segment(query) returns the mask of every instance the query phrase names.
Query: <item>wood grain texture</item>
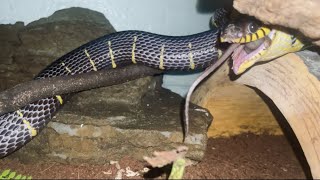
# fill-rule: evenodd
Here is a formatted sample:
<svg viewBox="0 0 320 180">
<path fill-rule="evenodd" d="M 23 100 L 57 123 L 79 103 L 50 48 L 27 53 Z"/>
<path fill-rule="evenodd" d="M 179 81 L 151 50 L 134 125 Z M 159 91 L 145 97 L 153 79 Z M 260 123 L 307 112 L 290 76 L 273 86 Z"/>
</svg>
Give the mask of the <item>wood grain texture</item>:
<svg viewBox="0 0 320 180">
<path fill-rule="evenodd" d="M 300 143 L 310 167 L 314 179 L 320 179 L 320 81 L 312 74 L 309 71 L 303 60 L 296 54 L 288 54 L 268 63 L 254 67 L 237 79 L 236 82 L 258 88 L 260 90 L 273 100 L 273 101 L 286 118 Z"/>
<path fill-rule="evenodd" d="M 282 131 L 277 122 L 273 114 L 266 103 L 262 99 L 253 89 L 246 86 L 240 85 L 235 82 L 231 81 L 228 75 L 230 73 L 230 69 L 227 63 L 224 63 L 219 69 L 197 88 L 192 97 L 192 102 L 208 109 L 214 117 L 213 122 L 209 128 L 208 133 L 208 137 L 228 137 L 248 132 L 256 134 L 260 134 L 264 133 L 276 135 L 281 135 Z"/>
</svg>

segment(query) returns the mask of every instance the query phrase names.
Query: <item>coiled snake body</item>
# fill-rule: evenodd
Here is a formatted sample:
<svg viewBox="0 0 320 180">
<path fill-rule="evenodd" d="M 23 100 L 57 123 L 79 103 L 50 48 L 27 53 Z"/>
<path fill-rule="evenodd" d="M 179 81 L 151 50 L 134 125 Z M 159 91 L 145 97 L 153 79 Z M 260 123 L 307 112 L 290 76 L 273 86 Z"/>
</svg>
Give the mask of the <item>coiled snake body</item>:
<svg viewBox="0 0 320 180">
<path fill-rule="evenodd" d="M 104 36 L 88 43 L 74 50 L 58 59 L 41 72 L 34 79 L 39 79 L 58 76 L 64 76 L 89 72 L 110 68 L 115 68 L 129 64 L 140 63 L 150 67 L 158 68 L 164 70 L 184 70 L 203 69 L 215 63 L 218 59 L 219 53 L 216 47 L 219 34 L 219 31 L 210 31 L 188 36 L 165 36 L 139 31 L 124 31 Z M 221 41 L 236 43 L 245 43 L 235 50 L 234 63 L 234 72 L 238 75 L 258 61 L 277 57 L 287 53 L 297 51 L 301 49 L 303 45 L 295 36 L 275 29 L 271 30 L 263 26 L 252 26 L 254 21 L 250 19 L 233 23 L 229 23 L 221 34 Z M 3 157 L 20 148 L 28 142 L 49 122 L 52 117 L 62 105 L 67 97 L 62 95 L 56 95 L 58 96 L 45 98 L 32 103 L 14 112 L 8 113 L 0 116 L 0 157 Z M 221 26 L 228 22 L 223 18 L 219 18 L 226 16 L 226 11 L 222 10 L 217 12 L 213 19 L 215 23 Z M 209 68 L 199 79 L 202 79 L 214 69 Z M 189 92 L 191 92 L 200 81 L 196 81 Z M 188 128 L 188 116 L 186 119 L 186 132 Z M 188 93 L 189 100 L 191 93 Z M 187 100 L 186 106 L 188 106 L 188 100 Z"/>
<path fill-rule="evenodd" d="M 216 43 L 218 31 L 210 31 L 188 36 L 176 36 L 178 37 L 160 35 L 139 31 L 124 31 L 104 36 L 88 43 L 68 53 L 55 61 L 36 76 L 35 79 L 39 79 L 58 76 L 64 76 L 101 70 L 107 68 L 115 68 L 132 63 L 140 63 L 148 66 L 165 70 L 184 70 L 201 69 L 205 68 L 216 61 L 218 57 L 218 52 L 216 48 Z M 3 157 L 20 148 L 32 139 L 50 120 L 57 111 L 63 104 L 66 97 L 62 95 L 56 95 L 58 96 L 45 98 L 32 103 L 14 112 L 8 113 L 0 116 L 0 157 Z"/>
</svg>

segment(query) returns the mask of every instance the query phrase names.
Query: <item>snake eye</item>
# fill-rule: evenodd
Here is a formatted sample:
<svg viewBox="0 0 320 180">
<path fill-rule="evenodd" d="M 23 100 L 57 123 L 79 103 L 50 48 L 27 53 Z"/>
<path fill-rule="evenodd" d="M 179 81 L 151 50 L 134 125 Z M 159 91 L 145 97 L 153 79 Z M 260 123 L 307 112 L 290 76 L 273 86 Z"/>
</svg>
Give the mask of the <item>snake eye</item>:
<svg viewBox="0 0 320 180">
<path fill-rule="evenodd" d="M 248 32 L 251 33 L 255 33 L 259 28 L 259 26 L 255 23 L 249 23 L 248 28 Z"/>
</svg>

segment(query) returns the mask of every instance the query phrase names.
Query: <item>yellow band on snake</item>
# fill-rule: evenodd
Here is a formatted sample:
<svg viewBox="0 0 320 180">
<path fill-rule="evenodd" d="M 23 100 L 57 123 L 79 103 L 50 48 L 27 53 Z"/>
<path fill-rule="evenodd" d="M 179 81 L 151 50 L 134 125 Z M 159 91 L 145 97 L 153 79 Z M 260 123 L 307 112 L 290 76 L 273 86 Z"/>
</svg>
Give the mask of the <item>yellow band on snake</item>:
<svg viewBox="0 0 320 180">
<path fill-rule="evenodd" d="M 271 31 L 272 30 L 267 27 L 265 27 L 263 26 L 254 33 L 249 33 L 245 36 L 240 38 L 238 38 L 231 40 L 233 43 L 246 43 L 254 41 L 264 37 L 270 33 Z M 221 42 L 228 42 L 223 38 L 221 38 Z"/>
<path fill-rule="evenodd" d="M 276 58 L 288 53 L 295 52 L 301 50 L 304 46 L 303 42 L 299 39 L 293 40 L 294 36 L 285 31 L 281 30 L 273 30 L 273 35 L 271 39 L 271 44 L 254 55 L 247 59 L 240 65 L 238 70 L 236 74 L 240 74 L 244 72 L 247 69 L 255 64 L 255 63 L 263 61 L 268 61 Z"/>
</svg>

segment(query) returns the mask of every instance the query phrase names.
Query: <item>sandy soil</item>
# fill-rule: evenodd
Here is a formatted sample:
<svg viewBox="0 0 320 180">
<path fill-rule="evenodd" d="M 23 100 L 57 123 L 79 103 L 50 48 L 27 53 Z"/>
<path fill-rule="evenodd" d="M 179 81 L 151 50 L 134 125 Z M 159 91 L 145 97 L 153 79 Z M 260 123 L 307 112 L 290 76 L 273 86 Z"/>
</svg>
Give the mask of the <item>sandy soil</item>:
<svg viewBox="0 0 320 180">
<path fill-rule="evenodd" d="M 183 178 L 193 179 L 234 178 L 257 178 L 280 179 L 303 179 L 311 176 L 308 167 L 299 147 L 290 144 L 284 136 L 259 135 L 249 134 L 242 134 L 242 135 L 226 138 L 209 139 L 206 155 L 201 163 L 187 167 Z M 3 159 L 0 163 L 0 170 L 8 169 L 8 168 L 27 175 L 31 175 L 34 179 L 38 178 L 43 179 L 96 179 L 115 179 L 117 172 L 116 165 L 104 164 L 106 165 L 91 165 L 87 164 L 75 165 L 60 164 L 56 163 L 39 162 L 35 164 L 23 164 L 17 160 Z M 144 162 L 141 162 L 127 157 L 119 160 L 119 165 L 124 170 L 129 167 L 132 172 L 139 172 L 139 176 L 128 177 L 123 173 L 122 178 L 129 178 L 133 179 L 142 178 L 165 178 L 169 172 L 170 167 L 166 167 L 159 169 L 151 169 L 146 173 L 141 172 L 148 165 Z"/>
</svg>

